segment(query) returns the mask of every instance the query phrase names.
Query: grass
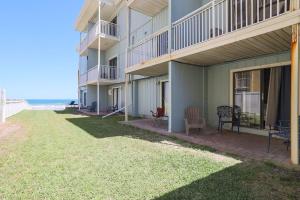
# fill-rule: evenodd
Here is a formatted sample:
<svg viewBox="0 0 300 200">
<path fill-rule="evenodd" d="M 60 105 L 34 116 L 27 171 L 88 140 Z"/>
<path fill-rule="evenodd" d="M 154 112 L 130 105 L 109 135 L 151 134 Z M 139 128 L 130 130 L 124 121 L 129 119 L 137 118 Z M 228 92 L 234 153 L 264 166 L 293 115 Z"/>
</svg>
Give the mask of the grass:
<svg viewBox="0 0 300 200">
<path fill-rule="evenodd" d="M 299 199 L 300 193 L 300 172 L 280 167 L 273 164 L 253 161 L 242 161 L 232 157 L 220 155 L 208 148 L 193 145 L 174 139 L 119 124 L 118 121 L 122 119 L 118 117 L 103 120 L 96 117 L 86 117 L 66 111 L 57 113 L 50 111 L 25 111 L 10 119 L 10 123 L 19 123 L 24 129 L 0 141 L 0 148 L 6 151 L 0 151 L 0 199 L 101 199 L 106 200 L 141 199 L 172 200 L 215 199 Z"/>
</svg>

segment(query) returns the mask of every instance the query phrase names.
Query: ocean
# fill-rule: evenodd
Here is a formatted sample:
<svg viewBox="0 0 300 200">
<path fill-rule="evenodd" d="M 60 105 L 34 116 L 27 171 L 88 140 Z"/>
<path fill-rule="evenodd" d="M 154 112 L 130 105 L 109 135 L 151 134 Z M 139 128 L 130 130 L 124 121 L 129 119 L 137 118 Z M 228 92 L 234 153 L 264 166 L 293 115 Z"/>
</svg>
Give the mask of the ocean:
<svg viewBox="0 0 300 200">
<path fill-rule="evenodd" d="M 26 100 L 29 105 L 34 106 L 63 106 L 68 105 L 71 101 L 75 101 L 77 104 L 77 100 L 73 99 L 28 99 Z"/>
</svg>

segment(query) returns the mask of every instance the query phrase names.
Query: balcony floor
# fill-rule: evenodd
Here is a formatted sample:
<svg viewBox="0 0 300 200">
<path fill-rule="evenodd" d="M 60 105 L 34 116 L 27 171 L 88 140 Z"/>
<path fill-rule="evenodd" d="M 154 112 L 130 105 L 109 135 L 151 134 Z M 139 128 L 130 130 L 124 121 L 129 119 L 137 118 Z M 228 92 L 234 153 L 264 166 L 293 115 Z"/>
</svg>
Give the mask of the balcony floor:
<svg viewBox="0 0 300 200">
<path fill-rule="evenodd" d="M 126 124 L 160 134 L 170 136 L 174 136 L 179 139 L 192 143 L 201 145 L 211 147 L 221 152 L 228 153 L 240 156 L 246 159 L 262 160 L 267 161 L 272 161 L 277 163 L 286 164 L 290 164 L 290 151 L 287 150 L 285 145 L 282 140 L 273 138 L 272 140 L 270 152 L 267 154 L 267 149 L 268 137 L 251 134 L 243 133 L 239 135 L 230 131 L 225 131 L 221 134 L 215 129 L 211 128 L 207 128 L 204 130 L 191 132 L 190 136 L 188 136 L 184 133 L 168 133 L 166 125 L 162 125 L 155 127 L 151 119 L 142 119 L 124 123 Z"/>
</svg>

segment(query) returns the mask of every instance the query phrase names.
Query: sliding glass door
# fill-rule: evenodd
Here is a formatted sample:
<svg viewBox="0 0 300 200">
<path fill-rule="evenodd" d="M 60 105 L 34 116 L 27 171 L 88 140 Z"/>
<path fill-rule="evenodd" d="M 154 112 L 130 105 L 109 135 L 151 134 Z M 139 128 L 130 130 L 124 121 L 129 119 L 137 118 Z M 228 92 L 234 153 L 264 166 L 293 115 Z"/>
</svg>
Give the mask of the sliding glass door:
<svg viewBox="0 0 300 200">
<path fill-rule="evenodd" d="M 241 120 L 241 125 L 250 128 L 263 129 L 272 126 L 276 126 L 279 120 L 289 120 L 290 110 L 289 106 L 290 98 L 290 69 L 289 65 L 284 67 L 277 67 L 257 70 L 245 71 L 234 73 L 234 92 L 233 96 L 234 104 L 240 107 L 242 111 Z"/>
<path fill-rule="evenodd" d="M 234 94 L 234 103 L 241 108 L 242 112 L 242 125 L 248 127 L 252 127 L 259 128 L 261 124 L 261 98 L 262 94 L 261 85 L 261 70 L 255 70 L 253 71 L 239 72 L 234 74 L 235 81 Z"/>
</svg>

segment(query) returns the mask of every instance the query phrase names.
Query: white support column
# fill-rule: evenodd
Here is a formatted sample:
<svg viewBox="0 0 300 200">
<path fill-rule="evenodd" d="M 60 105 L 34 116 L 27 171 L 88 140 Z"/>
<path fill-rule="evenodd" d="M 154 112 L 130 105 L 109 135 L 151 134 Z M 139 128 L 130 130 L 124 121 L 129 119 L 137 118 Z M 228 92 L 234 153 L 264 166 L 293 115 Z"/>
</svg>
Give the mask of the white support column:
<svg viewBox="0 0 300 200">
<path fill-rule="evenodd" d="M 168 62 L 168 66 L 169 82 L 169 108 L 168 125 L 168 132 L 171 133 L 172 131 L 172 114 L 173 110 L 172 103 L 172 83 L 173 85 L 172 80 L 172 61 L 170 61 Z"/>
<path fill-rule="evenodd" d="M 97 81 L 97 115 L 100 115 L 100 84 L 100 73 L 101 57 L 101 41 L 100 37 L 101 29 L 101 0 L 99 0 L 98 5 L 98 23 L 99 21 L 98 29 L 98 36 L 97 34 L 98 40 L 98 59 L 97 74 L 98 72 Z"/>
<path fill-rule="evenodd" d="M 131 24 L 131 8 L 128 7 L 127 14 L 126 22 L 127 34 L 127 42 L 126 46 L 127 46 L 126 50 L 125 61 L 125 68 L 129 67 L 128 66 L 128 52 L 130 44 Z M 130 75 L 125 73 L 125 122 L 127 122 L 129 121 L 128 112 L 129 107 L 128 102 L 129 94 L 128 96 L 129 88 L 129 77 Z"/>
<path fill-rule="evenodd" d="M 129 74 L 125 74 L 125 122 L 128 122 L 129 121 L 128 114 L 128 106 L 129 108 L 128 101 L 128 91 L 129 87 L 128 86 L 129 78 Z"/>
<path fill-rule="evenodd" d="M 4 89 L 0 90 L 0 124 L 3 123 L 7 122 L 6 121 L 6 93 Z"/>
<path fill-rule="evenodd" d="M 299 100 L 299 88 L 300 90 L 299 83 L 300 73 L 299 66 L 300 68 L 299 53 L 300 53 L 299 48 L 300 45 L 299 40 L 299 24 L 297 24 L 292 26 L 292 32 L 291 53 L 291 160 L 293 164 L 299 164 L 299 115 L 300 111 Z"/>
</svg>

